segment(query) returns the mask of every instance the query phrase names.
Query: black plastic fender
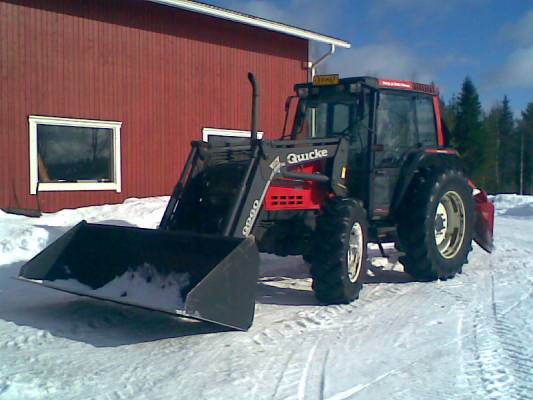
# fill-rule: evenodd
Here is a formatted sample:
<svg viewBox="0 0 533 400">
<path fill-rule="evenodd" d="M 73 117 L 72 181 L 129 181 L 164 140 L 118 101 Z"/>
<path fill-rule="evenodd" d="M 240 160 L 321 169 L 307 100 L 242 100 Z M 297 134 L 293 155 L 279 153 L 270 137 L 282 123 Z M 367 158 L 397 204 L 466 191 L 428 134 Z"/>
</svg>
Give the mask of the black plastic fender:
<svg viewBox="0 0 533 400">
<path fill-rule="evenodd" d="M 400 170 L 400 174 L 394 192 L 393 198 L 390 209 L 392 215 L 394 215 L 402 203 L 405 195 L 413 178 L 420 169 L 425 168 L 457 169 L 461 171 L 465 171 L 464 163 L 455 149 L 431 148 L 422 148 L 411 151 L 407 154 Z"/>
</svg>

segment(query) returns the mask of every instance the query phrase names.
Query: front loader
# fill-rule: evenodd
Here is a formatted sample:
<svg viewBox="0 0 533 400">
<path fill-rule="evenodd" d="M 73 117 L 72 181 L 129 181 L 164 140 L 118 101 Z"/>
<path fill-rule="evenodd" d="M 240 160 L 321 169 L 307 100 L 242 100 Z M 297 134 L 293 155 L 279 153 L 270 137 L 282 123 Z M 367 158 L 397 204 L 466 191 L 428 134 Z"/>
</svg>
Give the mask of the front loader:
<svg viewBox="0 0 533 400">
<path fill-rule="evenodd" d="M 147 308 L 207 321 L 242 330 L 248 329 L 253 320 L 260 251 L 281 255 L 302 255 L 309 264 L 315 293 L 320 301 L 327 304 L 350 302 L 358 297 L 365 276 L 367 243 L 394 240 L 404 255 L 401 260 L 406 271 L 419 280 L 448 279 L 462 270 L 474 238 L 487 252 L 492 249 L 493 208 L 485 194 L 466 178 L 463 165 L 456 151 L 445 146 L 445 128 L 438 106 L 438 94 L 433 86 L 363 77 L 359 78 L 318 77 L 314 82 L 296 85 L 294 98 L 298 100 L 293 129 L 278 140 L 258 140 L 257 135 L 259 91 L 253 75 L 248 74 L 253 90 L 251 139 L 245 142 L 224 138 L 206 142 L 193 141 L 191 152 L 157 230 L 92 224 L 81 222 L 23 266 L 19 274 L 20 279 L 73 293 Z"/>
</svg>

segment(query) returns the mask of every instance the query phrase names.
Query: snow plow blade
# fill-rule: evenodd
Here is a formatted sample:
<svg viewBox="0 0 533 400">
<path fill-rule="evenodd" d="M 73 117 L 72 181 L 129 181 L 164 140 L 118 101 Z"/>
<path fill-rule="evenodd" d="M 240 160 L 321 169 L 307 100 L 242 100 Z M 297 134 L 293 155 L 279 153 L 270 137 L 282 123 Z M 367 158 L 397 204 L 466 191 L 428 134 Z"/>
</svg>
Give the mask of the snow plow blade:
<svg viewBox="0 0 533 400">
<path fill-rule="evenodd" d="M 244 239 L 175 231 L 169 231 L 86 223 L 82 221 L 25 264 L 20 270 L 19 279 L 71 293 L 164 312 L 210 322 L 241 330 L 247 330 L 252 324 L 255 305 L 255 291 L 258 277 L 259 255 L 253 236 Z"/>
<path fill-rule="evenodd" d="M 490 253 L 494 250 L 493 239 L 494 217 L 494 206 L 488 198 L 486 192 L 481 190 L 474 196 L 475 202 L 476 220 L 475 224 L 474 239 L 478 245 L 488 252 Z"/>
</svg>

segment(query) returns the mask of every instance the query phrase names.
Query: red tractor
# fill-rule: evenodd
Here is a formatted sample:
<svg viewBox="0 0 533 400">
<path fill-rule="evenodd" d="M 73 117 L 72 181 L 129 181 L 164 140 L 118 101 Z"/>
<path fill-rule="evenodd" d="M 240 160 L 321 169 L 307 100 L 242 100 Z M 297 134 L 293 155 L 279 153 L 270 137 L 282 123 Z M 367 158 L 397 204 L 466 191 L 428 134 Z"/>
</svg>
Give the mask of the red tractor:
<svg viewBox="0 0 533 400">
<path fill-rule="evenodd" d="M 441 115 L 437 90 L 434 86 L 404 81 L 359 77 L 340 79 L 336 76 L 318 76 L 313 82 L 295 85 L 296 96 L 288 98 L 287 112 L 293 99 L 297 100 L 293 129 L 276 141 L 257 139 L 258 91 L 254 76 L 249 74 L 253 89 L 252 133 L 250 139 L 213 137 L 209 142 L 193 142 L 191 153 L 157 230 L 106 226 L 82 223 L 26 264 L 20 272 L 21 278 L 71 292 L 166 311 L 242 329 L 249 328 L 253 318 L 258 262 L 257 250 L 282 255 L 302 255 L 310 265 L 314 291 L 319 300 L 326 304 L 350 302 L 358 297 L 366 275 L 367 242 L 395 241 L 404 255 L 400 260 L 406 272 L 419 280 L 449 279 L 462 270 L 475 239 L 486 251 L 491 251 L 494 209 L 486 195 L 467 178 L 463 163 L 457 152 L 447 146 L 447 130 Z M 153 282 L 153 274 L 165 276 L 178 272 L 187 274 L 186 285 L 176 288 L 182 300 L 179 304 L 152 305 L 148 302 L 128 300 L 127 291 L 116 297 L 102 296 L 100 288 L 126 273 L 133 274 L 140 269 Z M 73 279 L 87 286 L 86 290 L 73 289 L 62 283 Z M 147 265 L 156 272 L 146 273 Z"/>
</svg>

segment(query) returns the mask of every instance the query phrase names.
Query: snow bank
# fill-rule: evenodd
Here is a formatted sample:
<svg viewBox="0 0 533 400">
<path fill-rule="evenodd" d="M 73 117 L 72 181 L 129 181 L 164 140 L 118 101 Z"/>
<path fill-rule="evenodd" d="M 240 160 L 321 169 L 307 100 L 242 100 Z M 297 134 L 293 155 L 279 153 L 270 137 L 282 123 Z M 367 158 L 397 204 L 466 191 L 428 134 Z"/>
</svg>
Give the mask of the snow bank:
<svg viewBox="0 0 533 400">
<path fill-rule="evenodd" d="M 519 217 L 533 217 L 533 196 L 527 196 L 512 194 L 498 194 L 500 195 L 490 196 L 491 201 L 494 203 L 496 216 L 497 215 Z"/>
<path fill-rule="evenodd" d="M 30 259 L 74 225 L 84 219 L 89 222 L 142 227 L 147 228 L 156 228 L 161 219 L 169 198 L 168 196 L 141 199 L 135 198 L 127 199 L 121 204 L 84 207 L 77 209 L 67 209 L 54 213 L 45 213 L 39 218 L 32 218 L 4 213 L 0 210 L 0 266 Z M 533 218 L 533 196 L 522 196 L 511 194 L 501 194 L 490 197 L 496 208 L 496 215 L 526 218 Z"/>
<path fill-rule="evenodd" d="M 44 228 L 23 224 L 1 223 L 0 226 L 0 264 L 8 264 L 31 258 L 45 247 L 49 238 L 49 232 Z"/>
<path fill-rule="evenodd" d="M 39 220 L 49 225 L 56 226 L 73 225 L 82 220 L 95 223 L 104 223 L 118 225 L 126 225 L 147 228 L 156 228 L 160 221 L 169 199 L 168 195 L 163 197 L 143 198 L 145 199 L 133 198 L 127 199 L 121 204 L 95 206 L 85 207 L 77 209 L 68 209 L 62 210 L 56 213 L 43 215 Z"/>
<path fill-rule="evenodd" d="M 0 266 L 30 259 L 65 232 L 71 227 L 83 220 L 88 222 L 148 228 L 156 228 L 161 219 L 169 198 L 164 196 L 144 199 L 133 198 L 127 199 L 121 204 L 85 207 L 77 209 L 67 209 L 54 213 L 46 213 L 38 218 L 32 218 L 10 214 L 0 211 Z"/>
<path fill-rule="evenodd" d="M 164 276 L 157 271 L 152 265 L 145 263 L 146 264 L 131 268 L 122 275 L 117 277 L 102 287 L 95 289 L 81 283 L 75 279 L 48 281 L 42 282 L 48 286 L 77 293 L 118 301 L 131 304 L 135 304 L 162 310 L 171 311 L 184 308 L 184 300 L 182 294 L 182 290 L 188 286 L 190 277 L 188 273 L 171 273 Z"/>
</svg>

